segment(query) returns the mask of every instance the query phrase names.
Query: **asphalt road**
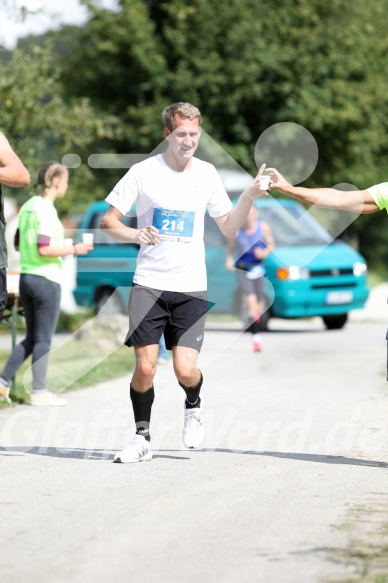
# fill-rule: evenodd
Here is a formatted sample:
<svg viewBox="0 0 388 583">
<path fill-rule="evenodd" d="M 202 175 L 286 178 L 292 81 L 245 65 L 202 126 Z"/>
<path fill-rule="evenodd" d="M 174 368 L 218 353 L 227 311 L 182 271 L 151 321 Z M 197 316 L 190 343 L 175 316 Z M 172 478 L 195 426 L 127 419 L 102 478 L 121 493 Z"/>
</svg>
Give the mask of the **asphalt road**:
<svg viewBox="0 0 388 583">
<path fill-rule="evenodd" d="M 61 409 L 39 409 L 23 406 L 0 411 L 1 490 L 0 494 L 1 582 L 97 583 L 138 581 L 142 583 L 235 583 L 246 582 L 281 583 L 311 583 L 346 579 L 356 568 L 343 556 L 353 536 L 362 536 L 369 526 L 365 516 L 371 516 L 376 525 L 383 516 L 383 505 L 388 489 L 388 386 L 385 380 L 385 323 L 351 323 L 342 331 L 325 331 L 319 320 L 291 323 L 271 322 L 272 331 L 264 335 L 264 352 L 251 353 L 249 334 L 241 334 L 234 324 L 209 324 L 201 360 L 204 380 L 207 432 L 203 450 L 187 451 L 180 442 L 183 394 L 174 378 L 171 364 L 158 367 L 152 426 L 154 460 L 137 464 L 112 464 L 113 454 L 127 444 L 133 429 L 128 387 L 129 377 L 68 394 L 69 405 Z M 359 510 L 364 519 L 356 519 Z"/>
</svg>

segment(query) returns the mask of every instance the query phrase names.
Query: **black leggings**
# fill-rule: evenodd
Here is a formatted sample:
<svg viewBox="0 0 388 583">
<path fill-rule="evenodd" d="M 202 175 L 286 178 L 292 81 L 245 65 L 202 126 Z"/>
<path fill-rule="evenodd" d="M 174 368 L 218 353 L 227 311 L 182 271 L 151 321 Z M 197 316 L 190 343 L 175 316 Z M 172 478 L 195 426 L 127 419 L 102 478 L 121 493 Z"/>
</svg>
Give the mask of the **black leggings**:
<svg viewBox="0 0 388 583">
<path fill-rule="evenodd" d="M 7 303 L 8 294 L 7 293 L 7 287 L 6 268 L 2 268 L 4 269 L 0 269 L 0 319 L 1 319 Z"/>
<path fill-rule="evenodd" d="M 20 294 L 25 316 L 27 332 L 26 338 L 15 348 L 8 360 L 3 371 L 0 376 L 9 382 L 14 376 L 24 361 L 32 354 L 33 390 L 46 390 L 46 378 L 52 338 L 58 321 L 60 306 L 61 288 L 59 284 L 40 276 L 26 274 L 22 274 L 20 278 Z"/>
</svg>

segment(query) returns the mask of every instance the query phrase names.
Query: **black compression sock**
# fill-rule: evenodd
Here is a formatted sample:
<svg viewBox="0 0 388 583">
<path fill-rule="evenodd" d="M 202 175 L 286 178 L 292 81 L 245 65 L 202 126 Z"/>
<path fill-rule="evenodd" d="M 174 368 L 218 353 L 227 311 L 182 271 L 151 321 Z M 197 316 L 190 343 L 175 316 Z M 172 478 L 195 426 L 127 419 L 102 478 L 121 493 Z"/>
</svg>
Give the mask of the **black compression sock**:
<svg viewBox="0 0 388 583">
<path fill-rule="evenodd" d="M 154 389 L 153 385 L 147 391 L 143 392 L 135 391 L 131 385 L 130 390 L 130 396 L 133 408 L 136 427 L 136 434 L 142 435 L 148 441 L 150 441 L 150 432 L 149 434 L 151 411 L 154 398 Z"/>
<path fill-rule="evenodd" d="M 203 381 L 203 377 L 201 372 L 201 378 L 197 385 L 193 387 L 187 387 L 180 383 L 178 384 L 182 387 L 186 394 L 186 409 L 196 408 L 200 408 L 201 400 L 199 396 L 201 388 Z"/>
</svg>

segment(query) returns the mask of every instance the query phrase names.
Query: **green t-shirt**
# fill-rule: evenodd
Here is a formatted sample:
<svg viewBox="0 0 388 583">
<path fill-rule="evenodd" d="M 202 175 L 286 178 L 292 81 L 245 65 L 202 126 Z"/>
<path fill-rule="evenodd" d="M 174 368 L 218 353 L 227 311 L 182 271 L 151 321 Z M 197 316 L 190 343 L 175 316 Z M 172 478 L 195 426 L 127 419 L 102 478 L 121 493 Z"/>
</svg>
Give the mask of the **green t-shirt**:
<svg viewBox="0 0 388 583">
<path fill-rule="evenodd" d="M 21 273 L 38 275 L 57 283 L 61 283 L 62 265 L 62 257 L 42 257 L 38 251 L 38 236 L 42 235 L 50 237 L 50 246 L 58 247 L 64 245 L 64 232 L 63 227 L 59 219 L 55 208 L 51 201 L 38 195 L 30 198 L 22 207 L 19 214 L 19 220 L 18 224 L 19 232 L 19 246 L 21 266 Z"/>
<path fill-rule="evenodd" d="M 381 210 L 385 208 L 388 214 L 388 181 L 371 187 L 367 189 L 370 193 L 377 205 Z"/>
</svg>

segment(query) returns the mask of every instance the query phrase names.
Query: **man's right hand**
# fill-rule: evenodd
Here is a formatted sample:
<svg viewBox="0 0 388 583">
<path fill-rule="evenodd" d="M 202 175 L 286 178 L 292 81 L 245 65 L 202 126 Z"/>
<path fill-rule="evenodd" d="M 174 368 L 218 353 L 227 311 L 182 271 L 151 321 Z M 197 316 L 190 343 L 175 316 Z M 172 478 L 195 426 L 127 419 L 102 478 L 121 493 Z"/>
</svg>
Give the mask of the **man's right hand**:
<svg viewBox="0 0 388 583">
<path fill-rule="evenodd" d="M 135 240 L 135 242 L 143 245 L 152 246 L 160 242 L 159 231 L 155 227 L 151 225 L 143 228 L 139 230 Z"/>
</svg>

